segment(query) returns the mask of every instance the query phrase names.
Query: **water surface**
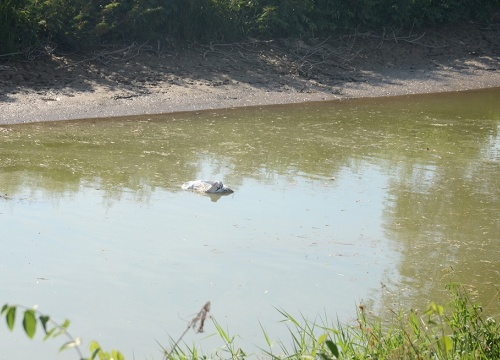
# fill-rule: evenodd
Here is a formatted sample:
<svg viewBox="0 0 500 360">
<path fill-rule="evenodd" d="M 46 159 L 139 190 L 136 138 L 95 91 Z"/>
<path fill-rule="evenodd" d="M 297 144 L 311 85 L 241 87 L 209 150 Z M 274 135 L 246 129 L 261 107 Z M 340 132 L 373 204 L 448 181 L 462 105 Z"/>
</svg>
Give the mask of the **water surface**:
<svg viewBox="0 0 500 360">
<path fill-rule="evenodd" d="M 500 90 L 461 93 L 224 110 L 138 117 L 0 126 L 0 193 L 1 252 L 0 259 L 1 302 L 36 305 L 56 319 L 70 318 L 72 335 L 98 340 L 105 349 L 118 348 L 129 358 L 162 358 L 156 340 L 165 345 L 184 331 L 188 322 L 207 300 L 212 301 L 212 314 L 230 333 L 241 336 L 235 342 L 251 352 L 265 345 L 259 322 L 266 328 L 272 340 L 289 340 L 276 307 L 311 320 L 325 315 L 347 321 L 354 317 L 356 304 L 362 301 L 376 307 L 424 307 L 430 300 L 446 301 L 445 285 L 451 281 L 464 282 L 493 315 L 500 311 L 495 293 L 500 273 Z M 62 341 L 27 341 L 19 327 L 14 333 L 0 336 L 1 359 L 75 358 L 73 353 L 56 354 Z M 221 180 L 236 192 L 228 197 L 212 198 L 180 190 L 181 183 L 199 178 Z M 209 352 L 222 345 L 209 322 L 205 334 L 188 334 L 184 340 Z"/>
</svg>

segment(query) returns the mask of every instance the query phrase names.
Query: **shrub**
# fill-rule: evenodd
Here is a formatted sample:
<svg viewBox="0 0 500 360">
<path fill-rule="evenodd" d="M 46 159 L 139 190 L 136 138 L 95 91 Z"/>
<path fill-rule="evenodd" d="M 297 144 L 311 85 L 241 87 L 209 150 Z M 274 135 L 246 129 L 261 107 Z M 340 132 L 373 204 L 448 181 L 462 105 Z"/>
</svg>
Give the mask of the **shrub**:
<svg viewBox="0 0 500 360">
<path fill-rule="evenodd" d="M 397 28 L 461 22 L 466 20 L 489 21 L 500 6 L 500 0 L 168 0 L 3 0 L 0 4 L 0 53 L 13 52 L 20 48 L 43 42 L 53 42 L 59 47 L 77 49 L 83 46 L 112 42 L 161 41 L 173 39 L 208 42 L 213 41 L 235 41 L 249 36 L 271 38 L 276 37 L 329 36 L 338 31 L 349 31 L 353 29 L 372 30 L 387 27 Z"/>
</svg>

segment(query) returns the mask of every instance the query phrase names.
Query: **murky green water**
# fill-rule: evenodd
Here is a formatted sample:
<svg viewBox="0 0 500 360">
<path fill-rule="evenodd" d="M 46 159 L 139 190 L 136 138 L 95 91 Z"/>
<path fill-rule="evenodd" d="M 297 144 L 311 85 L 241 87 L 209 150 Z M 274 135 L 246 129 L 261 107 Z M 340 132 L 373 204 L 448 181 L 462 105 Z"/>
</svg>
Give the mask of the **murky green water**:
<svg viewBox="0 0 500 360">
<path fill-rule="evenodd" d="M 1 250 L 0 255 L 1 302 L 35 305 L 57 319 L 70 318 L 72 333 L 87 342 L 96 338 L 105 349 L 119 348 L 130 358 L 162 358 L 156 340 L 166 345 L 170 336 L 177 338 L 200 307 L 211 299 L 213 316 L 231 333 L 242 336 L 236 342 L 247 349 L 265 345 L 258 321 L 267 329 L 271 338 L 287 340 L 287 332 L 275 307 L 312 319 L 324 314 L 346 320 L 352 319 L 359 301 L 388 306 L 424 306 L 431 300 L 446 300 L 445 284 L 453 280 L 468 284 L 493 314 L 500 311 L 496 290 L 500 273 L 500 89 L 487 91 L 275 107 L 253 108 L 131 118 L 6 126 L 0 127 L 0 193 Z M 12 335 L 2 326 L 0 359 L 29 359 L 43 354 L 47 358 L 75 358 L 73 353 L 56 355 L 61 342 L 27 342 L 19 327 Z M 223 180 L 236 193 L 217 199 L 182 191 L 181 183 L 199 178 Z M 223 344 L 215 337 L 204 338 L 215 331 L 210 323 L 204 335 L 187 335 L 207 352 Z"/>
</svg>

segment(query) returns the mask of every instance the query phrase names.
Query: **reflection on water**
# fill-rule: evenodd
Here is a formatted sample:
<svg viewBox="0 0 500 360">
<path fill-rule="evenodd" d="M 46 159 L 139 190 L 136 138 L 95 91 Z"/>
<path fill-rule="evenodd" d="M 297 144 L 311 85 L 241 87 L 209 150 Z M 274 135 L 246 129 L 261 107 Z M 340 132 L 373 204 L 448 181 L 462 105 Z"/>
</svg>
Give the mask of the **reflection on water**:
<svg viewBox="0 0 500 360">
<path fill-rule="evenodd" d="M 0 126 L 0 203 L 3 249 L 0 255 L 1 302 L 36 304 L 51 316 L 71 318 L 73 334 L 100 341 L 105 348 L 119 347 L 128 356 L 161 358 L 157 342 L 168 344 L 169 336 L 176 338 L 202 304 L 211 299 L 213 315 L 232 333 L 240 335 L 243 347 L 264 346 L 259 320 L 275 340 L 288 338 L 276 307 L 311 318 L 325 314 L 349 321 L 359 300 L 391 305 L 395 298 L 409 306 L 425 306 L 429 300 L 444 299 L 444 285 L 453 280 L 473 286 L 481 302 L 490 304 L 489 312 L 498 313 L 500 305 L 492 301 L 500 272 L 500 112 L 499 89 L 466 93 L 201 112 L 115 119 Z M 52 358 L 61 344 L 28 343 L 18 330 L 2 356 L 19 358 L 19 348 L 28 358 L 43 353 Z M 180 190 L 181 183 L 196 179 L 221 180 L 236 193 L 216 199 Z M 190 334 L 187 343 L 194 341 L 207 351 L 221 345 L 217 338 Z M 214 327 L 205 326 L 208 336 Z M 74 357 L 64 353 L 59 358 Z"/>
</svg>

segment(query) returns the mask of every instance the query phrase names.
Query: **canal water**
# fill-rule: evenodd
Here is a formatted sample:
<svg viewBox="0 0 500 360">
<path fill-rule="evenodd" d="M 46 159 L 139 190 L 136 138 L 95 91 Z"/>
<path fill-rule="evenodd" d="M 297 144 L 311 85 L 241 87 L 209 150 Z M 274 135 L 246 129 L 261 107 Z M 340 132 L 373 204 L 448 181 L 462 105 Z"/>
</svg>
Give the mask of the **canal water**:
<svg viewBox="0 0 500 360">
<path fill-rule="evenodd" d="M 449 299 L 445 284 L 456 281 L 464 284 L 490 314 L 499 315 L 500 242 L 500 89 L 470 92 L 223 110 L 134 117 L 0 126 L 0 306 L 6 303 L 34 306 L 57 321 L 71 320 L 70 333 L 82 338 L 84 353 L 90 340 L 98 340 L 105 350 L 120 349 L 128 359 L 161 359 L 161 347 L 178 338 L 206 301 L 212 301 L 211 314 L 248 354 L 266 347 L 261 325 L 272 341 L 292 344 L 280 308 L 301 319 L 353 321 L 359 302 L 374 310 L 424 308 L 431 300 L 443 304 Z M 41 358 L 78 359 L 73 350 L 57 353 L 65 338 L 44 341 L 40 327 L 34 340 L 27 340 L 19 321 L 13 333 L 0 323 L 0 360 Z M 220 197 L 195 194 L 181 189 L 183 182 L 197 179 L 220 180 L 235 193 Z M 187 333 L 183 340 L 211 354 L 224 345 L 211 321 L 206 321 L 204 334 Z"/>
</svg>

